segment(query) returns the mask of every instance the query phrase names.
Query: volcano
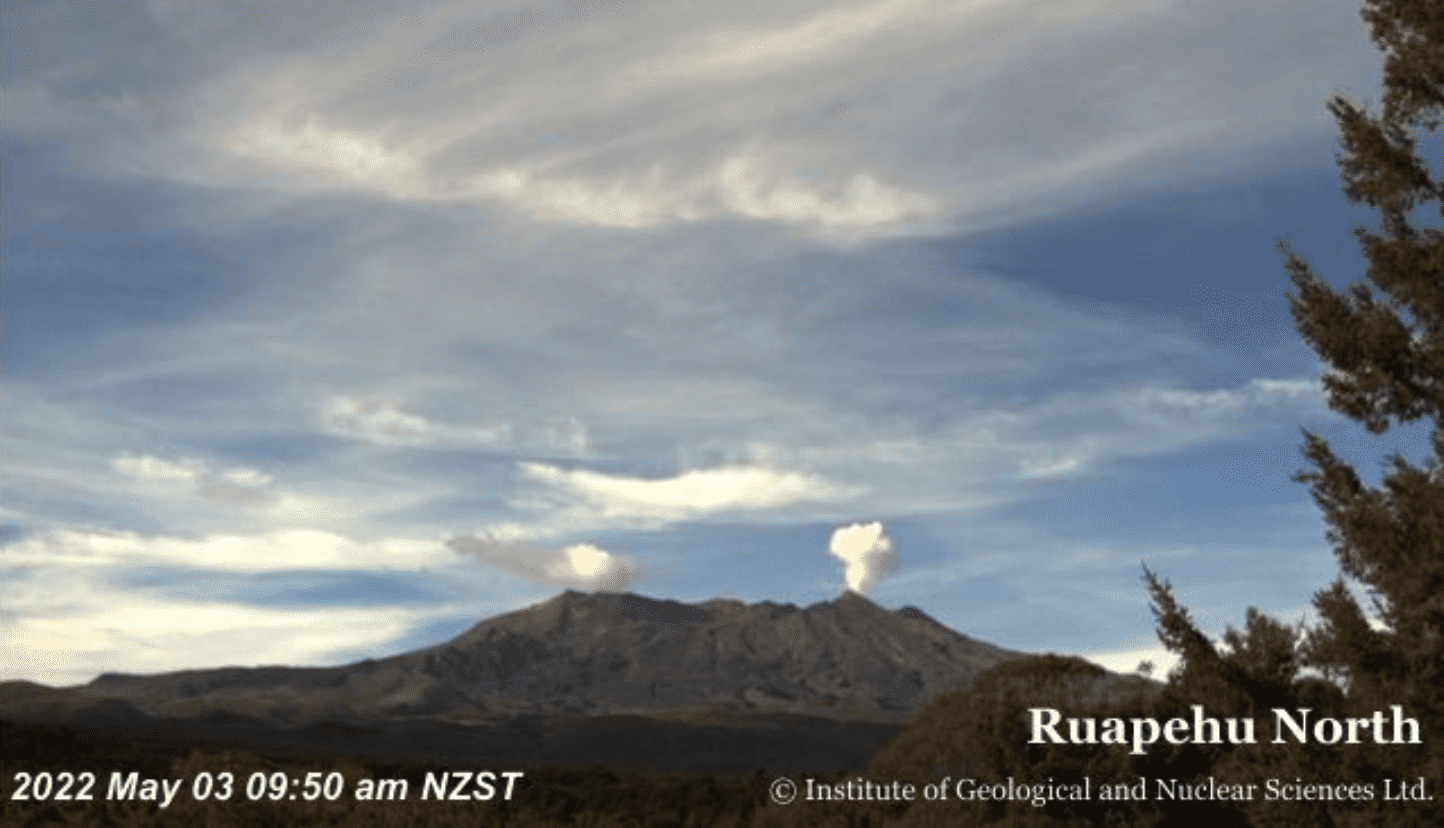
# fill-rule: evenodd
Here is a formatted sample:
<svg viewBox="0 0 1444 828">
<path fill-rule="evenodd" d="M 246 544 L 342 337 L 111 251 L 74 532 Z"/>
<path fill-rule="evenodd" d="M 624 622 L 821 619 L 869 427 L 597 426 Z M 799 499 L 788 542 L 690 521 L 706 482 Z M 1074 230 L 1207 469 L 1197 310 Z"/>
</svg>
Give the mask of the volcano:
<svg viewBox="0 0 1444 828">
<path fill-rule="evenodd" d="M 397 659 L 396 668 L 433 679 L 437 686 L 464 692 L 482 712 L 505 706 L 543 713 L 657 713 L 669 711 L 788 712 L 848 720 L 905 721 L 918 706 L 937 693 L 969 684 L 975 672 L 1019 654 L 965 637 L 911 607 L 891 613 L 855 592 L 808 607 L 716 599 L 694 605 L 627 594 L 587 594 L 568 592 L 543 604 L 481 623 L 444 646 Z"/>
<path fill-rule="evenodd" d="M 602 741 L 624 746 L 640 727 L 678 752 L 702 743 L 704 727 L 713 746 L 745 742 L 756 748 L 759 727 L 784 743 L 803 733 L 820 752 L 837 740 L 857 744 L 862 763 L 930 697 L 967 686 L 977 672 L 1023 654 L 960 635 L 912 606 L 890 612 L 855 592 L 809 606 L 716 599 L 690 604 L 627 593 L 566 592 L 539 604 L 482 621 L 452 640 L 426 649 L 335 667 L 233 667 L 144 675 L 105 673 L 88 684 L 59 690 L 17 681 L 0 686 L 0 716 L 121 727 L 223 732 L 242 741 L 321 743 L 375 754 L 368 746 L 468 744 L 493 756 L 527 747 L 529 760 L 621 762 L 590 750 Z M 779 758 L 748 755 L 746 762 L 778 765 Z"/>
</svg>

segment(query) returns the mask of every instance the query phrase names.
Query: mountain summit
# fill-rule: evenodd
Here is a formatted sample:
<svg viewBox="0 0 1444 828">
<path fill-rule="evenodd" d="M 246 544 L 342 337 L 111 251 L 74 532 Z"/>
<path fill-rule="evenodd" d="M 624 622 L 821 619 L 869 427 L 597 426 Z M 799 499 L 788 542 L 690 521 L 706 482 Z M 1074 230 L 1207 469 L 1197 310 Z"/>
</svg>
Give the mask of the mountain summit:
<svg viewBox="0 0 1444 828">
<path fill-rule="evenodd" d="M 769 602 L 751 604 L 719 598 L 692 605 L 623 593 L 567 592 L 541 604 L 485 621 L 445 645 L 411 657 L 421 670 L 450 686 L 463 688 L 484 707 L 524 701 L 539 711 L 636 712 L 676 709 L 752 710 L 803 713 L 838 718 L 903 719 L 931 695 L 969 683 L 977 671 L 1019 654 L 968 638 L 943 626 L 913 607 L 890 613 L 856 592 L 804 608 Z"/>
<path fill-rule="evenodd" d="M 689 604 L 626 593 L 582 593 L 569 590 L 547 601 L 485 620 L 445 644 L 388 658 L 329 668 L 225 668 L 140 676 L 106 674 L 72 691 L 88 698 L 120 699 L 155 717 L 238 714 L 285 727 L 329 719 L 368 722 L 424 719 L 479 723 L 520 715 L 571 716 L 631 715 L 734 718 L 751 714 L 798 714 L 844 721 L 903 722 L 932 695 L 968 684 L 978 671 L 1021 654 L 957 634 L 912 606 L 890 612 L 855 592 L 809 606 L 717 599 Z"/>
</svg>

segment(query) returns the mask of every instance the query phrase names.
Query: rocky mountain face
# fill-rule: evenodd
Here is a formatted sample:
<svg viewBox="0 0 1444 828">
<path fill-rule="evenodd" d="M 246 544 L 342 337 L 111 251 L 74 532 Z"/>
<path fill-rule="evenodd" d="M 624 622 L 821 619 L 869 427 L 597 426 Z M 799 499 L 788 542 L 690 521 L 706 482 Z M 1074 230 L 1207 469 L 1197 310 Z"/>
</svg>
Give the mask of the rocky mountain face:
<svg viewBox="0 0 1444 828">
<path fill-rule="evenodd" d="M 791 714 L 853 722 L 902 723 L 932 695 L 968 684 L 979 670 L 1021 654 L 962 636 L 912 607 L 889 612 L 855 592 L 807 607 L 716 599 L 692 605 L 623 593 L 566 592 L 540 604 L 483 621 L 450 642 L 420 651 L 333 668 L 226 668 L 141 676 L 109 674 L 65 691 L 70 706 L 94 703 L 96 699 L 119 700 L 152 717 L 241 716 L 270 726 L 297 727 L 321 721 L 492 723 L 521 716 L 564 717 L 622 715 L 733 723 L 752 715 Z M 20 713 L 62 701 L 53 693 L 5 692 L 0 711 Z"/>
<path fill-rule="evenodd" d="M 967 684 L 978 671 L 1017 654 L 958 634 L 911 607 L 892 613 L 854 592 L 805 608 L 768 602 L 753 604 L 717 599 L 693 605 L 623 594 L 587 595 L 569 592 L 543 604 L 481 624 L 442 647 L 406 658 L 414 670 L 465 692 L 483 710 L 518 704 L 539 712 L 624 713 L 701 710 L 790 712 L 854 720 L 903 720 L 931 695 Z"/>
</svg>

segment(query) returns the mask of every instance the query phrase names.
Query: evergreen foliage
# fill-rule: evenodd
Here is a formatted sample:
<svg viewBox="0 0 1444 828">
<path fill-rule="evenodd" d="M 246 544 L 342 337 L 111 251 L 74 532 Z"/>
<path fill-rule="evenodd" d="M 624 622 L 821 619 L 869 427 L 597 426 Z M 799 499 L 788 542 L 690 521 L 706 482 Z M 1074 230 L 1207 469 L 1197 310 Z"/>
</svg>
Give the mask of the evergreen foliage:
<svg viewBox="0 0 1444 828">
<path fill-rule="evenodd" d="M 1364 486 L 1351 466 L 1336 457 L 1323 439 L 1305 429 L 1303 454 L 1315 468 L 1293 478 L 1308 485 L 1330 528 L 1327 535 L 1342 574 L 1313 600 L 1320 621 L 1307 630 L 1296 630 L 1250 609 L 1245 631 L 1228 630 L 1221 653 L 1199 632 L 1164 580 L 1144 569 L 1162 642 L 1183 658 L 1166 695 L 1193 695 L 1241 711 L 1308 706 L 1362 716 L 1398 703 L 1421 722 L 1424 744 L 1294 749 L 1287 756 L 1235 751 L 1230 765 L 1278 775 L 1295 770 L 1326 780 L 1370 782 L 1424 776 L 1434 786 L 1444 779 L 1444 435 L 1439 426 L 1444 407 L 1444 232 L 1412 226 L 1410 213 L 1444 196 L 1444 184 L 1432 179 L 1410 130 L 1437 130 L 1444 105 L 1444 7 L 1435 0 L 1366 0 L 1362 14 L 1377 45 L 1385 51 L 1383 113 L 1377 118 L 1337 94 L 1327 104 L 1339 124 L 1343 191 L 1350 200 L 1378 209 L 1382 236 L 1361 227 L 1354 230 L 1368 263 L 1366 278 L 1343 295 L 1327 286 L 1283 240 L 1278 244 L 1295 290 L 1288 299 L 1299 334 L 1333 370 L 1322 379 L 1330 406 L 1380 435 L 1392 425 L 1432 417 L 1432 457 L 1422 469 L 1393 454 L 1379 490 Z M 1336 805 L 1252 808 L 1251 819 L 1257 825 L 1342 825 L 1375 818 L 1394 826 L 1444 824 L 1444 810 L 1428 801 L 1390 808 Z M 1374 620 L 1360 605 L 1351 584 L 1368 597 Z M 1309 677 L 1310 668 L 1328 680 Z"/>
</svg>

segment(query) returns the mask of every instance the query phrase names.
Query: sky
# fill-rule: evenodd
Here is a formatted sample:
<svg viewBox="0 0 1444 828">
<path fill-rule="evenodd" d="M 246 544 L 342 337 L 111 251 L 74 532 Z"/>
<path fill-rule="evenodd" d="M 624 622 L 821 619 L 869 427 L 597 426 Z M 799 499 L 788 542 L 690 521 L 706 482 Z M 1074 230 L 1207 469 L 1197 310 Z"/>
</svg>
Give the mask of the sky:
<svg viewBox="0 0 1444 828">
<path fill-rule="evenodd" d="M 100 674 L 262 664 L 333 665 L 425 647 L 566 590 L 624 590 L 687 602 L 721 596 L 809 605 L 857 589 L 889 610 L 913 604 L 961 633 L 1022 651 L 1078 654 L 1126 672 L 1145 658 L 1166 669 L 1140 577 L 1144 563 L 1169 580 L 1207 634 L 1242 625 L 1250 605 L 1295 622 L 1338 571 L 1317 506 L 1291 475 L 1306 469 L 1300 427 L 1319 433 L 1373 485 L 1388 452 L 1427 458 L 1422 425 L 1375 436 L 1327 407 L 1318 380 L 1328 369 L 1296 335 L 1276 238 L 1283 237 L 1335 288 L 1360 280 L 1366 268 L 1350 229 L 1377 218 L 1340 194 L 1331 93 L 1379 110 L 1381 57 L 1353 3 L 1139 0 L 904 0 L 690 4 L 670 2 L 16 2 L 4 4 L 4 269 L 0 307 L 0 677 L 74 686 Z"/>
</svg>

